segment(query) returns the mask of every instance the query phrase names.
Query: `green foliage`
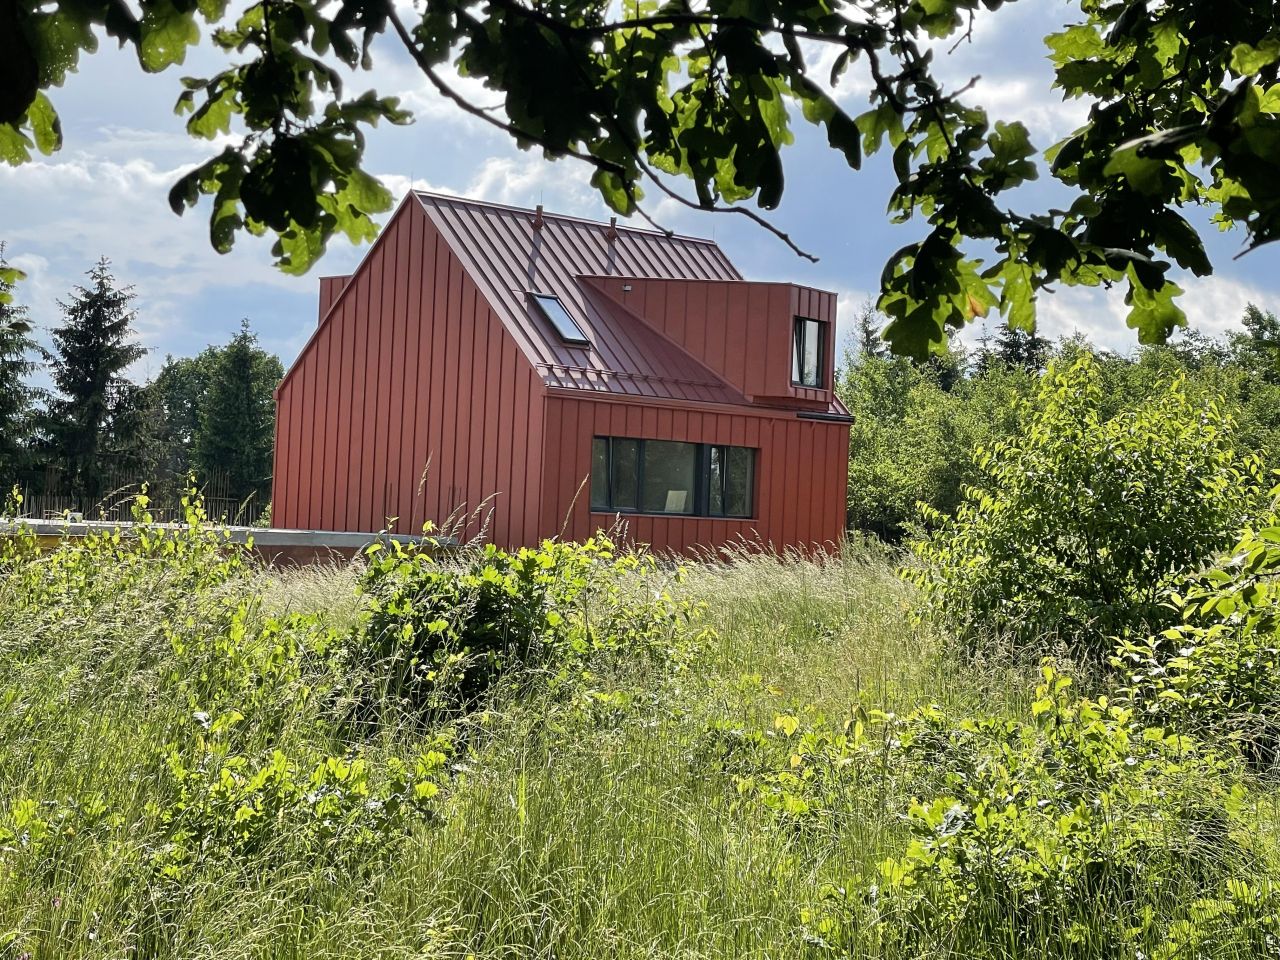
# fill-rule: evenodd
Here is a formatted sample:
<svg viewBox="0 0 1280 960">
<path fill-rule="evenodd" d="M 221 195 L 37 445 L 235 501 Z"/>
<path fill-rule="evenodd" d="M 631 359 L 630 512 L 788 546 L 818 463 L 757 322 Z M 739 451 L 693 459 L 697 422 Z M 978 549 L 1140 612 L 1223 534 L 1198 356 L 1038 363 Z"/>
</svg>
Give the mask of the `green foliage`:
<svg viewBox="0 0 1280 960">
<path fill-rule="evenodd" d="M 165 614 L 178 622 L 190 622 L 195 613 L 189 609 L 195 599 L 212 595 L 225 584 L 243 574 L 246 561 L 243 547 L 230 543 L 226 534 L 210 526 L 198 493 L 190 489 L 180 502 L 184 521 L 168 525 L 157 524 L 147 509 L 149 501 L 145 491 L 134 498 L 132 525 L 104 524 L 72 538 L 69 530 L 58 549 L 43 557 L 33 532 L 22 520 L 13 521 L 13 532 L 0 543 L 0 574 L 4 575 L 5 601 L 38 618 L 45 641 L 63 631 L 74 631 L 78 616 L 88 614 L 100 605 L 113 605 L 129 585 L 163 572 L 164 576 L 151 598 L 161 603 Z"/>
<path fill-rule="evenodd" d="M 1231 926 L 1230 950 L 1244 941 L 1266 942 L 1275 931 L 1270 912 L 1280 899 L 1256 860 L 1251 877 L 1233 876 L 1221 865 L 1249 863 L 1248 843 L 1235 818 L 1245 795 L 1229 785 L 1228 766 L 1183 737 L 1136 725 L 1131 711 L 1102 700 L 1073 699 L 1069 679 L 1045 666 L 1030 722 L 999 718 L 954 721 L 932 708 L 913 718 L 918 729 L 903 742 L 916 763 L 936 773 L 941 786 L 931 799 L 912 803 L 907 822 L 911 840 L 903 853 L 880 864 L 878 883 L 848 891 L 828 890 L 826 908 L 814 911 L 809 919 L 820 941 L 837 948 L 847 944 L 853 926 L 870 926 L 878 948 L 893 955 L 920 956 L 945 943 L 956 955 L 971 957 L 1049 956 L 1080 957 L 1176 956 L 1170 941 L 1214 940 L 1195 924 L 1219 920 L 1208 905 L 1220 899 L 1238 905 L 1222 926 Z M 1170 898 L 1192 906 L 1167 911 Z"/>
<path fill-rule="evenodd" d="M 838 376 L 836 390 L 852 417 L 848 479 L 848 525 L 894 542 L 904 537 L 918 518 L 917 504 L 921 502 L 943 513 L 953 512 L 961 501 L 963 487 L 978 478 L 974 455 L 980 446 L 990 446 L 1013 432 L 1017 417 L 1011 401 L 1030 389 L 1030 377 L 1019 370 L 992 367 L 981 379 L 962 381 L 947 391 L 934 369 L 899 359 L 868 356 L 847 359 Z"/>
<path fill-rule="evenodd" d="M 396 542 L 372 547 L 360 587 L 368 599 L 369 615 L 351 640 L 350 655 L 384 685 L 378 696 L 404 702 L 411 710 L 448 713 L 476 708 L 503 681 L 520 683 L 541 671 L 553 676 L 580 673 L 596 656 L 612 653 L 635 658 L 677 656 L 679 629 L 691 610 L 663 592 L 655 596 L 630 596 L 623 582 L 628 575 L 655 571 L 654 560 L 629 553 L 619 557 L 608 539 L 593 538 L 580 545 L 544 541 L 539 549 L 522 548 L 511 554 L 490 544 L 459 564 L 433 558 L 434 547 L 417 548 Z M 584 615 L 584 609 L 602 604 L 608 612 L 604 617 Z"/>
<path fill-rule="evenodd" d="M 1017 649 L 1039 651 L 1058 640 L 1081 656 L 1104 657 L 1116 635 L 1139 636 L 1161 628 L 1169 619 L 1163 592 L 1220 551 L 1260 501 L 1258 462 L 1234 452 L 1231 420 L 1223 415 L 1217 401 L 1195 402 L 1177 380 L 1134 409 L 1105 418 L 1098 366 L 1086 353 L 1073 363 L 1053 366 L 1021 413 L 1020 434 L 980 453 L 981 479 L 967 490 L 954 518 L 926 509 L 932 532 L 912 545 L 918 562 L 904 573 L 922 589 L 921 611 L 970 647 L 994 636 L 1009 640 Z"/>
<path fill-rule="evenodd" d="M 1125 641 L 1111 662 L 1125 675 L 1123 694 L 1148 721 L 1213 741 L 1233 744 L 1256 768 L 1271 769 L 1280 759 L 1280 589 L 1275 580 L 1280 571 L 1280 518 L 1273 512 L 1254 523 L 1215 568 L 1198 577 L 1170 599 L 1183 610 L 1184 621 L 1146 639 Z"/>
<path fill-rule="evenodd" d="M 1197 231 L 1177 209 L 1205 203 L 1222 225 L 1242 225 L 1254 247 L 1280 236 L 1280 200 L 1275 196 L 1280 20 L 1270 5 L 1197 0 L 1173 6 L 1085 2 L 1077 20 L 1046 39 L 1062 95 L 1091 103 L 1086 124 L 1040 158 L 1023 121 L 997 119 L 939 80 L 938 45 L 981 15 L 999 15 L 1005 0 L 861 0 L 848 4 L 762 6 L 715 0 L 698 9 L 574 0 L 554 6 L 429 2 L 411 14 L 365 0 L 262 0 L 232 13 L 225 2 L 58 3 L 18 0 L 0 21 L 0 158 L 14 165 L 59 148 L 63 132 L 48 94 L 106 34 L 133 50 L 143 71 L 160 72 L 181 64 L 207 24 L 214 44 L 237 61 L 211 77 L 184 77 L 176 108 L 192 137 L 231 142 L 175 184 L 169 202 L 178 213 L 209 197 L 211 242 L 226 252 L 239 232 L 274 233 L 276 262 L 291 273 L 307 270 L 335 233 L 366 241 L 391 195 L 364 170 L 365 130 L 380 121 L 401 125 L 411 119 L 394 98 L 345 94 L 344 81 L 351 72 L 372 69 L 374 46 L 386 43 L 413 61 L 437 95 L 511 136 L 519 146 L 586 162 L 600 196 L 620 213 L 635 213 L 647 187 L 676 197 L 671 177 L 692 180 L 692 206 L 722 211 L 751 200 L 764 211 L 777 208 L 785 187 L 783 152 L 800 120 L 819 128 L 850 168 L 887 146 L 896 182 L 888 207 L 895 222 L 920 217 L 924 234 L 891 256 L 882 273 L 879 308 L 892 319 L 883 334 L 896 351 L 919 357 L 945 351 L 948 334 L 996 308 L 1014 330 L 1033 331 L 1038 292 L 1052 284 L 1124 284 L 1129 323 L 1143 343 L 1160 342 L 1184 322 L 1171 266 L 1203 276 L 1213 270 Z M 1012 193 L 1046 169 L 1068 198 L 1045 211 L 1016 209 Z M 501 95 L 501 112 L 468 100 L 449 80 L 448 64 Z M 854 70 L 870 101 L 860 114 L 845 113 L 837 87 Z"/>
<path fill-rule="evenodd" d="M 167 357 L 159 372 L 146 389 L 156 416 L 153 432 L 156 445 L 155 466 L 158 482 L 168 477 L 184 477 L 195 470 L 192 453 L 200 425 L 201 410 L 218 357 L 218 348 L 209 346 L 193 357 Z"/>
<path fill-rule="evenodd" d="M 952 657 L 936 636 L 903 621 L 910 592 L 875 548 L 817 561 L 746 553 L 676 575 L 644 558 L 584 556 L 565 545 L 543 594 L 572 597 L 537 662 L 509 662 L 478 713 L 442 717 L 385 704 L 382 724 L 352 724 L 353 705 L 367 703 L 382 666 L 353 659 L 381 602 L 423 580 L 425 560 L 385 570 L 376 595 L 355 592 L 365 572 L 347 567 L 261 570 L 199 521 L 176 528 L 145 523 L 147 537 L 62 542 L 43 555 L 28 529 L 0 545 L 0 921 L 0 955 L 92 960 L 108 957 L 309 958 L 628 957 L 854 956 L 892 960 L 936 954 L 973 957 L 1132 956 L 1242 958 L 1274 954 L 1277 842 L 1272 788 L 1168 731 L 1155 740 L 1115 702 L 1076 701 L 1055 673 L 1032 703 L 1025 671 Z M 973 940 L 983 919 L 1027 889 L 1043 895 L 1042 909 L 998 913 L 1006 939 Z M 433 561 L 459 578 L 489 566 L 478 550 Z M 886 860 L 919 882 L 895 887 L 879 870 Z M 1121 892 L 1111 900 L 1079 902 L 1093 889 Z M 912 852 L 917 841 L 938 858 L 928 865 Z M 458 587 L 472 599 L 490 587 Z"/>
<path fill-rule="evenodd" d="M 901 716 L 859 706 L 835 725 L 808 707 L 777 714 L 760 730 L 738 721 L 716 720 L 701 743 L 699 770 L 729 778 L 732 816 L 750 819 L 759 810 L 799 861 L 823 861 L 843 845 L 865 842 L 864 826 L 884 810 L 906 810 L 903 835 L 894 834 L 890 856 L 859 871 L 826 876 L 812 899 L 802 903 L 800 915 L 810 955 L 912 957 L 943 955 L 975 958 L 1185 956 L 1239 958 L 1263 955 L 1277 942 L 1280 887 L 1251 828 L 1254 803 L 1232 758 L 1217 755 L 1184 734 L 1146 725 L 1148 717 L 1119 700 L 1076 698 L 1069 678 L 1045 664 L 1033 699 L 1019 716 L 985 710 L 961 716 L 931 704 Z"/>
<path fill-rule="evenodd" d="M 409 763 L 392 756 L 385 761 L 385 769 L 371 768 L 368 760 L 354 751 L 345 756 L 312 757 L 300 762 L 277 749 L 258 761 L 203 741 L 194 763 L 176 750 L 168 755 L 168 766 L 177 786 L 176 800 L 160 817 L 167 836 L 155 859 L 160 876 L 181 882 L 207 861 L 255 861 L 300 856 L 357 870 L 368 869 L 378 856 L 433 814 L 445 775 L 446 755 L 439 750 L 424 750 Z"/>
<path fill-rule="evenodd" d="M 1104 419 L 1140 409 L 1169 382 L 1181 380 L 1189 398 L 1196 404 L 1214 402 L 1233 423 L 1234 446 L 1257 455 L 1265 469 L 1280 469 L 1280 381 L 1273 376 L 1274 357 L 1268 315 L 1252 305 L 1243 317 L 1245 332 L 1218 339 L 1191 329 L 1169 345 L 1143 347 L 1130 357 L 1098 350 L 1080 335 L 1060 341 L 1045 354 L 1043 346 L 1020 332 L 981 340 L 965 376 L 958 375 L 966 360 L 960 357 L 953 376 L 950 362 L 939 357 L 922 364 L 888 363 L 875 352 L 879 342 L 869 316 L 856 353 L 847 356 L 837 376 L 836 391 L 855 417 L 851 429 L 848 502 L 850 527 L 896 542 L 913 529 L 919 520 L 916 502 L 951 515 L 961 500 L 961 489 L 980 479 L 975 459 L 978 447 L 990 448 L 1021 433 L 1017 399 L 1029 400 L 1037 386 L 1039 369 L 1053 359 L 1067 365 L 1085 354 L 1093 358 L 1100 384 L 1099 415 Z"/>
<path fill-rule="evenodd" d="M 1272 312 L 1262 310 L 1250 302 L 1241 320 L 1245 330 L 1243 334 L 1236 333 L 1232 338 L 1232 344 L 1243 365 L 1255 373 L 1267 384 L 1274 385 L 1280 382 L 1280 319 Z"/>
<path fill-rule="evenodd" d="M 206 390 L 200 404 L 198 428 L 192 439 L 192 461 L 198 475 L 209 476 L 218 473 L 226 475 L 231 496 L 240 500 L 252 495 L 264 499 L 269 496 L 275 421 L 274 391 L 283 376 L 283 368 L 278 358 L 259 348 L 246 319 L 238 333 L 227 346 L 215 352 L 209 369 Z"/>
<path fill-rule="evenodd" d="M 103 257 L 89 273 L 90 287 L 77 287 L 68 302 L 59 302 L 64 314 L 63 324 L 51 330 L 54 348 L 50 371 L 57 392 L 50 401 L 44 426 L 49 438 L 51 460 L 63 470 L 85 513 L 106 494 L 105 483 L 111 468 L 129 467 L 136 463 L 136 446 L 145 429 L 137 402 L 138 388 L 124 377 L 127 368 L 146 353 L 134 340 L 131 327 L 136 317 L 131 305 L 134 295 L 131 289 L 118 287 L 109 269 L 109 262 Z"/>
<path fill-rule="evenodd" d="M 37 369 L 41 351 L 29 335 L 30 325 L 26 307 L 13 302 L 12 294 L 16 279 L 5 257 L 5 245 L 0 241 L 0 484 L 9 484 L 23 479 L 32 458 L 31 447 L 36 433 L 36 403 L 41 394 L 26 379 Z"/>
<path fill-rule="evenodd" d="M 737 806 L 748 803 L 761 805 L 779 825 L 796 836 L 817 838 L 842 833 L 873 814 L 876 807 L 904 795 L 913 772 L 907 768 L 904 744 L 912 735 L 912 724 L 882 710 L 859 707 L 838 727 L 810 708 L 776 714 L 770 726 L 763 730 L 747 728 L 737 721 L 717 720 L 710 726 L 701 758 L 718 774 L 731 776 Z"/>
<path fill-rule="evenodd" d="M 1023 329 L 1004 324 L 997 333 L 994 360 L 1009 366 L 1023 369 L 1038 373 L 1043 370 L 1048 361 L 1051 345 L 1049 341 Z"/>
</svg>

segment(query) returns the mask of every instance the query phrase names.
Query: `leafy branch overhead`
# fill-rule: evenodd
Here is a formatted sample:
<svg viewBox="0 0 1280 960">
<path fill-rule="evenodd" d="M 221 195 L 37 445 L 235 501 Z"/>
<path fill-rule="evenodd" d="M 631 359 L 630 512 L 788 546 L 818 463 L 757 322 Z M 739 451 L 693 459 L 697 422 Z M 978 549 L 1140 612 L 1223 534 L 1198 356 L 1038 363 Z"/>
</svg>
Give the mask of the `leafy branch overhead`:
<svg viewBox="0 0 1280 960">
<path fill-rule="evenodd" d="M 785 192 L 784 150 L 798 121 L 817 125 L 853 170 L 875 150 L 889 149 L 898 183 L 887 205 L 894 221 L 920 221 L 922 238 L 894 253 L 883 270 L 880 308 L 892 318 L 886 334 L 896 351 L 919 355 L 944 348 L 948 332 L 995 309 L 1016 329 L 1033 330 L 1037 294 L 1051 285 L 1121 285 L 1140 341 L 1157 342 L 1184 321 L 1170 267 L 1205 275 L 1212 269 L 1197 231 L 1178 209 L 1208 204 L 1221 226 L 1241 226 L 1251 248 L 1280 235 L 1280 12 L 1249 0 L 1191 0 L 1171 5 L 1128 0 L 1079 0 L 1077 22 L 1046 39 L 1061 93 L 1090 102 L 1088 123 L 1041 155 L 1022 124 L 997 122 L 937 78 L 935 56 L 962 37 L 975 16 L 997 15 L 1011 0 L 858 0 L 788 4 L 763 0 L 654 0 L 618 5 L 599 0 L 423 0 L 411 11 L 380 0 L 262 0 L 233 18 L 224 0 L 0 0 L 0 156 L 14 165 L 59 148 L 63 136 L 50 94 L 105 37 L 135 49 L 141 69 L 156 73 L 179 65 L 206 28 L 231 65 L 213 77 L 183 79 L 177 106 L 191 135 L 228 145 L 176 183 L 169 200 L 178 213 L 208 197 L 212 244 L 226 252 L 239 231 L 275 235 L 277 263 L 290 272 L 306 271 L 336 232 L 360 242 L 374 235 L 373 216 L 389 208 L 391 194 L 363 169 L 366 128 L 382 121 L 400 125 L 412 119 L 393 98 L 344 90 L 375 55 L 410 57 L 438 95 L 551 157 L 573 157 L 591 166 L 595 189 L 621 214 L 641 213 L 646 190 L 696 207 L 750 216 L 796 246 L 751 207 L 773 210 Z M 1017 188 L 1045 171 L 1070 190 L 1061 209 L 1019 210 Z M 449 64 L 502 95 L 501 111 L 470 101 L 450 80 Z M 834 95 L 857 72 L 870 90 L 867 110 L 848 114 Z"/>
</svg>

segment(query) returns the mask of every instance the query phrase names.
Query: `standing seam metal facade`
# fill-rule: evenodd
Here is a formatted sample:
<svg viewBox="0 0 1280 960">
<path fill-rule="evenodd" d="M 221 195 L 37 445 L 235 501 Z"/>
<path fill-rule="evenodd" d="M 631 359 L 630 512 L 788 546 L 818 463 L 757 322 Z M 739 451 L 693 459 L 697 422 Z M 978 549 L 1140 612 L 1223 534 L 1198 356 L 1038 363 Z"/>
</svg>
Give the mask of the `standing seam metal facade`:
<svg viewBox="0 0 1280 960">
<path fill-rule="evenodd" d="M 746 538 L 780 546 L 833 544 L 843 534 L 848 425 L 804 418 L 804 412 L 842 413 L 831 390 L 815 391 L 790 385 L 790 324 L 796 314 L 827 320 L 829 369 L 834 345 L 835 296 L 795 285 L 745 282 L 714 244 L 548 215 L 536 231 L 532 212 L 416 193 L 401 205 L 353 275 L 321 280 L 320 324 L 279 387 L 272 518 L 281 527 L 371 531 L 418 532 L 424 523 L 483 506 L 482 517 L 462 530 L 507 545 L 531 544 L 548 535 L 581 540 L 615 518 L 588 510 L 591 437 L 606 434 L 757 447 L 755 517 L 748 520 L 633 515 L 627 519 L 630 536 L 659 548 L 681 552 Z M 589 334 L 590 349 L 564 344 L 526 305 L 531 290 L 559 295 Z"/>
</svg>

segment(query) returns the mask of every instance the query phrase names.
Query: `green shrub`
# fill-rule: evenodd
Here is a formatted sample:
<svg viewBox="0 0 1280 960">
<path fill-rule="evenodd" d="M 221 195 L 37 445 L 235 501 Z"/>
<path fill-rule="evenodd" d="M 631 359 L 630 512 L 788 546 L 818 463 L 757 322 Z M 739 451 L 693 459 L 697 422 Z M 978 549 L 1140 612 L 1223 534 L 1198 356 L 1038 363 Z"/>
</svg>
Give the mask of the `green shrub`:
<svg viewBox="0 0 1280 960">
<path fill-rule="evenodd" d="M 1280 758 L 1280 583 L 1280 518 L 1273 512 L 1245 534 L 1219 566 L 1193 581 L 1183 595 L 1173 594 L 1171 602 L 1182 609 L 1186 621 L 1145 639 L 1123 642 L 1112 662 L 1126 674 L 1124 694 L 1148 722 L 1186 731 L 1201 737 L 1226 740 L 1235 745 L 1256 768 L 1272 768 Z"/>
<path fill-rule="evenodd" d="M 432 816 L 445 775 L 446 755 L 438 749 L 423 749 L 412 762 L 390 757 L 373 766 L 355 750 L 344 756 L 312 756 L 296 760 L 278 749 L 259 759 L 230 753 L 216 744 L 203 740 L 197 763 L 190 764 L 177 750 L 169 754 L 168 765 L 177 787 L 177 800 L 161 815 L 167 837 L 154 858 L 159 875 L 179 881 L 201 866 L 236 861 L 261 868 L 290 856 L 307 861 L 343 862 L 359 868 L 353 857 L 372 857 L 405 837 L 412 824 Z"/>
<path fill-rule="evenodd" d="M 1103 958 L 1149 955 L 1176 933 L 1169 924 L 1187 916 L 1170 910 L 1176 903 L 1207 903 L 1230 893 L 1231 869 L 1251 860 L 1229 812 L 1243 797 L 1231 787 L 1230 766 L 1183 737 L 1135 725 L 1131 711 L 1104 700 L 1072 699 L 1069 680 L 1046 667 L 1029 722 L 995 718 L 955 721 L 932 709 L 914 717 L 915 730 L 903 743 L 913 763 L 937 776 L 940 789 L 931 799 L 912 803 L 907 820 L 910 840 L 905 852 L 882 863 L 878 882 L 828 890 L 825 904 L 809 912 L 814 940 L 838 951 L 871 945 L 893 956 L 1019 957 Z M 1268 889 L 1268 903 L 1280 903 Z"/>
<path fill-rule="evenodd" d="M 1027 391 L 1031 375 L 1001 367 L 981 377 L 961 382 L 949 390 L 943 388 L 935 372 L 904 359 L 861 357 L 848 359 L 840 373 L 836 391 L 852 415 L 848 476 L 848 522 L 851 528 L 871 532 L 888 541 L 898 542 L 911 528 L 918 517 L 917 503 L 922 502 L 949 514 L 960 502 L 964 485 L 975 478 L 974 453 L 979 446 L 991 444 L 1013 431 L 1010 399 Z"/>
<path fill-rule="evenodd" d="M 132 509 L 133 521 L 129 526 L 103 524 L 81 537 L 65 536 L 56 549 L 43 554 L 31 528 L 20 520 L 13 521 L 12 533 L 0 539 L 0 574 L 4 575 L 5 600 L 11 609 L 37 613 L 49 620 L 66 621 L 103 604 L 115 604 L 130 586 L 143 580 L 162 591 L 162 599 L 180 609 L 194 598 L 214 591 L 247 571 L 245 548 L 230 542 L 228 533 L 211 525 L 198 492 L 192 489 L 181 500 L 185 521 L 169 525 L 157 523 L 147 509 L 149 502 L 145 492 L 135 498 Z"/>
<path fill-rule="evenodd" d="M 538 549 L 522 548 L 512 554 L 490 544 L 459 559 L 437 560 L 427 551 L 395 544 L 372 552 L 359 586 L 368 599 L 369 614 L 350 640 L 348 654 L 354 664 L 380 685 L 379 695 L 417 711 L 448 713 L 475 708 L 503 681 L 522 682 L 537 674 L 550 681 L 587 668 L 592 658 L 622 652 L 634 660 L 680 658 L 691 604 L 675 601 L 665 589 L 652 590 L 643 581 L 657 572 L 654 558 L 633 554 L 616 556 L 612 542 L 595 537 L 580 545 L 545 541 Z"/>
<path fill-rule="evenodd" d="M 970 646 L 996 635 L 1018 649 L 1037 651 L 1058 640 L 1082 656 L 1102 658 L 1114 647 L 1112 637 L 1151 633 L 1168 623 L 1164 592 L 1224 548 L 1261 500 L 1256 460 L 1237 454 L 1232 445 L 1232 423 L 1215 402 L 1192 402 L 1182 382 L 1174 382 L 1139 408 L 1104 419 L 1099 412 L 1103 402 L 1096 362 L 1086 353 L 1068 367 L 1052 367 L 1022 412 L 1022 433 L 979 455 L 982 480 L 967 490 L 954 518 L 926 509 L 932 532 L 912 545 L 918 563 L 904 573 L 922 588 L 921 613 Z"/>
</svg>

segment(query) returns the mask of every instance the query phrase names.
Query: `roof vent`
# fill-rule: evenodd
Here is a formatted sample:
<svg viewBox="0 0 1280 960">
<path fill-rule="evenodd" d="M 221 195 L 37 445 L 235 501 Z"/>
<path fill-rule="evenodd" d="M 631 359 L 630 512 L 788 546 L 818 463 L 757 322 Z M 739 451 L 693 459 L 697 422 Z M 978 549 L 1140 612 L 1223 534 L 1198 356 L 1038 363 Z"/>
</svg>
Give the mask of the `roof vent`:
<svg viewBox="0 0 1280 960">
<path fill-rule="evenodd" d="M 543 208 L 543 204 L 538 204 L 536 207 L 532 228 L 536 231 L 541 230 L 544 225 Z"/>
<path fill-rule="evenodd" d="M 606 238 L 609 243 L 613 243 L 618 238 L 619 234 L 616 227 L 617 217 L 613 216 L 610 221 L 610 224 L 606 232 Z"/>
</svg>

